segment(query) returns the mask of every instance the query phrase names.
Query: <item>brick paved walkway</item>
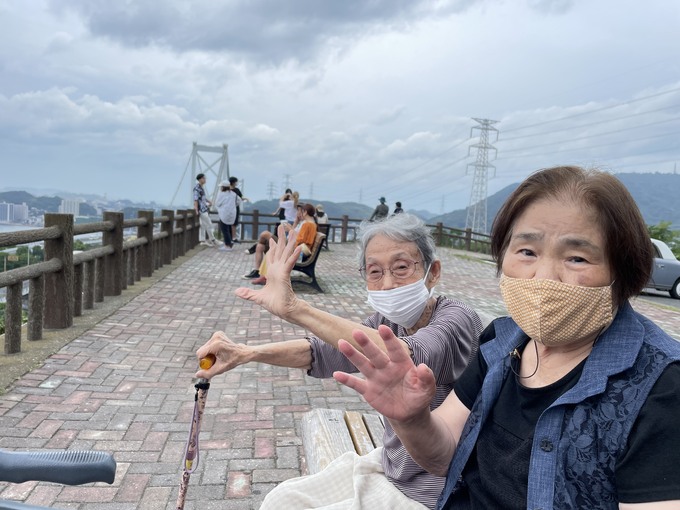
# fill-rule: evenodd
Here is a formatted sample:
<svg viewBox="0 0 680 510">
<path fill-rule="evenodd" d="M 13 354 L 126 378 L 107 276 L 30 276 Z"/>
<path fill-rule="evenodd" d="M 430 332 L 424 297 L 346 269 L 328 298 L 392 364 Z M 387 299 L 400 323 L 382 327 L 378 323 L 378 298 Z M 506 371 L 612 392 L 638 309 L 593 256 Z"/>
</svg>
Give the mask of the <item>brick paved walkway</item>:
<svg viewBox="0 0 680 510">
<path fill-rule="evenodd" d="M 99 484 L 80 487 L 63 487 L 51 484 L 0 485 L 0 499 L 14 499 L 57 508 L 91 510 L 174 509 L 180 474 L 180 466 L 193 407 L 193 374 L 196 367 L 194 352 L 217 328 L 225 331 L 235 340 L 252 344 L 298 338 L 306 333 L 235 297 L 233 290 L 246 282 L 239 277 L 250 270 L 253 258 L 240 250 L 229 253 L 200 248 L 191 259 L 45 361 L 44 365 L 24 375 L 0 400 L 0 447 L 11 449 L 98 449 L 113 452 L 119 467 L 114 486 Z M 192 478 L 185 509 L 256 509 L 266 493 L 280 481 L 304 472 L 299 433 L 299 416 L 313 407 L 368 409 L 359 396 L 330 380 L 318 381 L 297 370 L 250 363 L 212 381 L 202 428 L 200 466 Z M 300 293 L 326 311 L 358 321 L 370 311 L 365 302 L 365 288 L 356 271 L 354 245 L 331 245 L 332 250 L 321 254 L 317 267 L 324 295 L 299 286 Z M 441 250 L 444 274 L 437 291 L 469 303 L 486 320 L 504 313 L 493 265 L 481 258 L 452 250 Z M 680 339 L 680 313 L 639 300 L 633 305 Z"/>
</svg>

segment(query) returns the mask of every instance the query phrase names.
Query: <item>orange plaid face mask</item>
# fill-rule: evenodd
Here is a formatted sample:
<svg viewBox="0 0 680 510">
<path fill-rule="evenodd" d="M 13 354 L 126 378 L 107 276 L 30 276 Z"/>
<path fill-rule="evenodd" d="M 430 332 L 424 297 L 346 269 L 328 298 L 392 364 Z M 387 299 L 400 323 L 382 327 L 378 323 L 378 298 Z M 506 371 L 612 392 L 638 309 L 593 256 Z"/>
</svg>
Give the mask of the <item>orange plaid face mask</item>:
<svg viewBox="0 0 680 510">
<path fill-rule="evenodd" d="M 613 320 L 613 302 L 611 285 L 603 287 L 584 287 L 546 279 L 527 279 L 513 278 L 502 275 L 500 282 L 500 289 L 509 314 L 517 324 L 530 338 L 547 346 L 565 345 L 599 335 Z"/>
</svg>

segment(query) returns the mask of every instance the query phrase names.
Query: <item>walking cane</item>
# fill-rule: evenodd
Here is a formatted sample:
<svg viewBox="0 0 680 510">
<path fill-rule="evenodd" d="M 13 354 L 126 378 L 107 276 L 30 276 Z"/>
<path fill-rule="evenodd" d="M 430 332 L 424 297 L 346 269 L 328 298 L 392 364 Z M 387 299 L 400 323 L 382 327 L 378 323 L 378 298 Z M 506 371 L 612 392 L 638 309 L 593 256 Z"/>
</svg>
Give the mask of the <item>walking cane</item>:
<svg viewBox="0 0 680 510">
<path fill-rule="evenodd" d="M 208 391 L 210 384 L 208 379 L 200 378 L 195 385 L 196 390 L 194 410 L 188 439 L 185 451 L 183 471 L 178 494 L 176 509 L 183 510 L 186 496 L 188 488 L 190 475 L 196 470 L 199 460 L 199 438 L 201 418 L 204 410 Z M 210 368 L 216 360 L 214 354 L 210 354 L 206 357 L 201 359 L 199 363 L 200 368 L 205 370 Z"/>
</svg>

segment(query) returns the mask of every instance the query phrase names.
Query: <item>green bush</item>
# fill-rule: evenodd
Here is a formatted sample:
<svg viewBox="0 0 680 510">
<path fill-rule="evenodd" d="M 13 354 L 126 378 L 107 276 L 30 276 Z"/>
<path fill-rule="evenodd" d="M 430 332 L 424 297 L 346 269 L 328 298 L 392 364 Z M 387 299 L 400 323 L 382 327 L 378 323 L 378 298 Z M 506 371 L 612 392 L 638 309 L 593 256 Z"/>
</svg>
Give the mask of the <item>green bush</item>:
<svg viewBox="0 0 680 510">
<path fill-rule="evenodd" d="M 4 334 L 5 332 L 5 303 L 0 303 L 0 335 Z M 26 323 L 28 318 L 27 315 L 26 311 L 22 311 L 22 324 Z"/>
<path fill-rule="evenodd" d="M 648 225 L 647 227 L 650 237 L 657 239 L 666 243 L 677 257 L 680 258 L 680 231 L 670 229 L 671 221 L 662 221 L 656 225 Z"/>
</svg>

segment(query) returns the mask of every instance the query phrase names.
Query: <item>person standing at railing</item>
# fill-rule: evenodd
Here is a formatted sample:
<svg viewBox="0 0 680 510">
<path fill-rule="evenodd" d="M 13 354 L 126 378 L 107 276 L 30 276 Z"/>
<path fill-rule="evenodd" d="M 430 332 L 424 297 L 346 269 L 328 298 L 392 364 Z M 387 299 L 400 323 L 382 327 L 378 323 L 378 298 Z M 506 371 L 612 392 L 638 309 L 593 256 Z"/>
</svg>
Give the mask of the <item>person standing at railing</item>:
<svg viewBox="0 0 680 510">
<path fill-rule="evenodd" d="M 320 224 L 327 224 L 329 223 L 328 216 L 325 212 L 322 204 L 317 204 L 315 210 L 316 208 L 316 215 L 317 223 Z"/>
<path fill-rule="evenodd" d="M 368 221 L 377 221 L 385 219 L 389 213 L 389 207 L 387 206 L 385 197 L 380 197 L 380 202 L 376 207 L 374 211 Z"/>
<path fill-rule="evenodd" d="M 255 254 L 254 268 L 248 273 L 242 276 L 245 279 L 255 279 L 261 277 L 259 269 L 264 259 L 264 255 L 269 249 L 269 241 L 272 237 L 277 238 L 272 233 L 267 230 L 261 233 L 258 237 L 258 241 L 245 251 L 249 254 Z M 282 222 L 286 227 L 286 232 L 296 225 L 297 216 L 298 212 L 297 209 L 299 197 L 298 191 L 284 194 L 279 202 L 279 208 L 284 211 L 284 219 Z"/>
<path fill-rule="evenodd" d="M 238 178 L 234 176 L 230 176 L 229 181 L 230 188 L 240 199 L 236 206 L 236 216 L 234 221 L 231 227 L 231 236 L 233 242 L 240 243 L 240 239 L 237 233 L 240 217 L 240 206 L 242 202 L 247 202 L 250 200 L 248 198 L 244 197 L 242 192 L 238 187 Z"/>
<path fill-rule="evenodd" d="M 241 198 L 234 190 L 230 183 L 225 181 L 220 184 L 220 191 L 216 200 L 216 205 L 218 212 L 219 220 L 219 224 L 223 237 L 224 246 L 219 247 L 219 251 L 230 251 L 233 249 L 232 228 L 233 224 L 236 220 L 238 207 L 241 202 Z"/>
<path fill-rule="evenodd" d="M 217 246 L 217 242 L 214 236 L 212 222 L 209 215 L 209 208 L 213 204 L 207 197 L 204 188 L 206 181 L 205 174 L 199 173 L 196 177 L 197 183 L 194 187 L 193 191 L 194 207 L 195 213 L 199 216 L 200 222 L 200 244 L 207 246 Z"/>
</svg>

